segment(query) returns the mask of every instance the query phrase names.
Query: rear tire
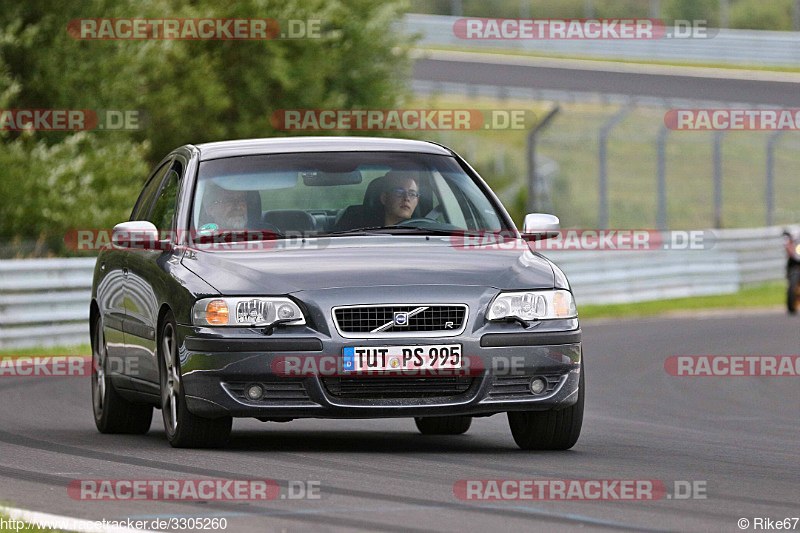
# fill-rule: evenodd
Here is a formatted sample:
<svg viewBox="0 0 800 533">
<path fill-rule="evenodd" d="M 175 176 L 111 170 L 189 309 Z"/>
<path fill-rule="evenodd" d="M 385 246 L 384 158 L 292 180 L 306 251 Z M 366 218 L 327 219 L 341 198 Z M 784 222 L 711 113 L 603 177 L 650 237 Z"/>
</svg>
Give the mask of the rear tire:
<svg viewBox="0 0 800 533">
<path fill-rule="evenodd" d="M 521 449 L 530 450 L 566 450 L 572 448 L 576 443 L 580 435 L 583 419 L 585 392 L 585 381 L 583 367 L 581 362 L 581 371 L 579 382 L 578 400 L 575 404 L 565 409 L 557 411 L 523 411 L 507 413 L 509 424 L 514 440 Z"/>
<path fill-rule="evenodd" d="M 441 417 L 415 417 L 416 426 L 423 435 L 457 435 L 465 433 L 471 425 L 472 421 L 472 416 L 443 416 Z"/>
<path fill-rule="evenodd" d="M 177 340 L 177 330 L 173 314 L 169 311 L 164 319 L 159 342 L 159 368 L 162 405 L 162 414 L 166 435 L 171 446 L 178 448 L 217 448 L 225 446 L 231 433 L 232 425 L 232 418 L 228 417 L 213 419 L 199 417 L 188 411 L 182 384 L 180 364 L 178 359 Z"/>
<path fill-rule="evenodd" d="M 98 317 L 92 327 L 92 397 L 94 420 L 98 431 L 104 434 L 146 434 L 151 426 L 153 408 L 149 405 L 132 403 L 121 396 L 114 387 L 107 372 L 108 365 L 107 346 L 105 339 L 102 318 Z"/>
<path fill-rule="evenodd" d="M 789 271 L 787 294 L 787 309 L 790 314 L 796 314 L 800 308 L 800 267 L 796 267 Z"/>
</svg>

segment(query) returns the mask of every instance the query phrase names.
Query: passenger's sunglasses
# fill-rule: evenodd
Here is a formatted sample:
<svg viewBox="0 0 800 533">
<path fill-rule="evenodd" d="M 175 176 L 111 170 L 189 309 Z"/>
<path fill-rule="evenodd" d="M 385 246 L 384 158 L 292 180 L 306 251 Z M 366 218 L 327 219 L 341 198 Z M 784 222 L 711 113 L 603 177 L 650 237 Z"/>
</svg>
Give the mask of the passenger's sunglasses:
<svg viewBox="0 0 800 533">
<path fill-rule="evenodd" d="M 391 190 L 391 192 L 395 197 L 400 198 L 406 197 L 411 198 L 418 199 L 420 196 L 419 192 L 412 190 L 407 190 L 400 188 Z"/>
</svg>

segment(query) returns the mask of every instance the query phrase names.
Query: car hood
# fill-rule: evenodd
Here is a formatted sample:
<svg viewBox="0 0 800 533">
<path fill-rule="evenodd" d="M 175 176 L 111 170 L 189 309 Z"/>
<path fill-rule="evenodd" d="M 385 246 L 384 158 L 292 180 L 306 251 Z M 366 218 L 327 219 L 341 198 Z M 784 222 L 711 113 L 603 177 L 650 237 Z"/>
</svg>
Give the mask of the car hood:
<svg viewBox="0 0 800 533">
<path fill-rule="evenodd" d="M 514 246 L 491 246 L 467 248 L 453 244 L 449 237 L 417 235 L 413 236 L 388 235 L 308 239 L 304 242 L 289 240 L 270 241 L 268 250 L 237 250 L 217 251 L 186 249 L 181 263 L 224 295 L 285 294 L 305 290 L 396 285 L 473 285 L 503 289 L 554 288 L 554 271 L 547 260 L 531 251 L 523 240 L 516 241 Z M 255 243 L 237 243 L 242 248 Z"/>
</svg>

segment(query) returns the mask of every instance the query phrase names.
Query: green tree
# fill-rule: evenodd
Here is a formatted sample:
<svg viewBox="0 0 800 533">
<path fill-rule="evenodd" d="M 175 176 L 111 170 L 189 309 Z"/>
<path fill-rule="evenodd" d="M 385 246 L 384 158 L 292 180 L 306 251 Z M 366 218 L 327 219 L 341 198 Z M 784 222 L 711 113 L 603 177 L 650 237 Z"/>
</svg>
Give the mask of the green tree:
<svg viewBox="0 0 800 533">
<path fill-rule="evenodd" d="M 719 20 L 719 0 L 665 0 L 662 4 L 663 18 L 667 20 L 681 19 L 682 20 L 708 20 L 708 27 L 717 27 Z"/>
<path fill-rule="evenodd" d="M 92 109 L 141 110 L 147 118 L 143 129 L 132 132 L 0 132 L 0 241 L 16 237 L 32 239 L 43 233 L 62 236 L 69 228 L 102 227 L 126 218 L 150 168 L 171 149 L 182 144 L 237 138 L 287 135 L 274 129 L 269 120 L 275 110 L 301 108 L 384 108 L 397 106 L 404 96 L 410 64 L 408 53 L 411 42 L 396 26 L 404 4 L 396 2 L 381 3 L 368 0 L 246 0 L 239 2 L 156 0 L 102 0 L 53 2 L 45 0 L 0 3 L 0 104 L 3 109 Z M 66 24 L 74 18 L 239 18 L 308 19 L 321 20 L 321 38 L 259 41 L 123 40 L 78 40 L 69 35 Z"/>
</svg>

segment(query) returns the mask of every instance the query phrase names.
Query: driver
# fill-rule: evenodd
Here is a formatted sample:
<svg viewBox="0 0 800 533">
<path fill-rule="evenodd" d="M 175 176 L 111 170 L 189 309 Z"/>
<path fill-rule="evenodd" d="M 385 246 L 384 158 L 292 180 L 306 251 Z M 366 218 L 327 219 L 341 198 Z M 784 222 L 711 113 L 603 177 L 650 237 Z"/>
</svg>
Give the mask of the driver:
<svg viewBox="0 0 800 533">
<path fill-rule="evenodd" d="M 248 219 L 248 212 L 247 199 L 245 191 L 240 191 L 225 189 L 214 184 L 209 184 L 204 197 L 204 208 L 209 218 L 219 229 L 245 229 Z"/>
<path fill-rule="evenodd" d="M 385 182 L 384 189 L 381 193 L 380 200 L 384 207 L 385 219 L 384 224 L 387 226 L 395 225 L 411 218 L 419 202 L 419 194 L 418 177 L 404 173 L 390 172 L 385 175 Z"/>
</svg>

